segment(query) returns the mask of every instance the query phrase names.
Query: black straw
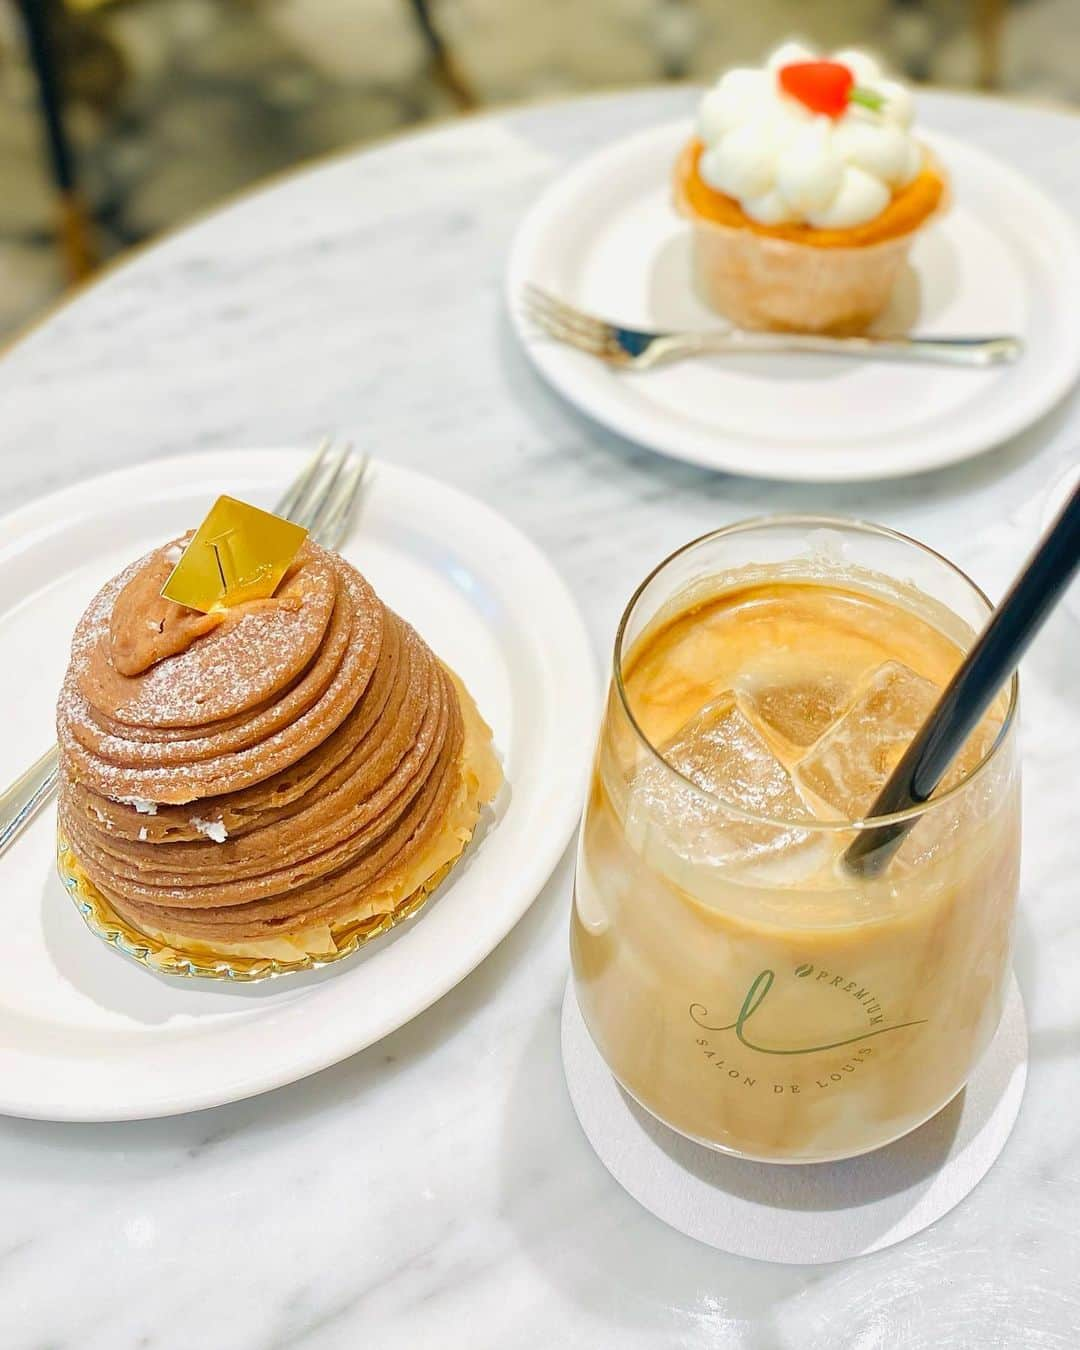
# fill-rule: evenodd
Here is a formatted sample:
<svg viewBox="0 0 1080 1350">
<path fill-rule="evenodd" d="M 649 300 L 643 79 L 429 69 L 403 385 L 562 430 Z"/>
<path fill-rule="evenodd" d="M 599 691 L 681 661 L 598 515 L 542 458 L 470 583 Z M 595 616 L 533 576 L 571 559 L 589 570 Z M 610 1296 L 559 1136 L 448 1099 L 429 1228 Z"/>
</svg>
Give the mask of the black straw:
<svg viewBox="0 0 1080 1350">
<path fill-rule="evenodd" d="M 868 818 L 893 814 L 928 801 L 950 765 L 1016 666 L 1080 565 L 1080 489 L 1078 485 L 977 640 L 872 805 Z M 846 851 L 843 858 L 849 869 L 873 876 L 884 870 L 917 818 L 863 830 Z"/>
</svg>

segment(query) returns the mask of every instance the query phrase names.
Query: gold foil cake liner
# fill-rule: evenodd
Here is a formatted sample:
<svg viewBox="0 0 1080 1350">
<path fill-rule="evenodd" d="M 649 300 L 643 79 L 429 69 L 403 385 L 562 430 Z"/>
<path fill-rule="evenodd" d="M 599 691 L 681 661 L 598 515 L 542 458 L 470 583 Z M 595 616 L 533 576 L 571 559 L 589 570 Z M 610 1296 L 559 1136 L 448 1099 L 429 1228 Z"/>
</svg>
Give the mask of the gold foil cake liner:
<svg viewBox="0 0 1080 1350">
<path fill-rule="evenodd" d="M 332 932 L 331 950 L 288 958 L 264 956 L 224 956 L 185 950 L 135 928 L 116 913 L 106 898 L 86 876 L 64 838 L 58 834 L 57 865 L 59 876 L 90 932 L 126 956 L 158 974 L 175 977 L 254 982 L 281 975 L 319 969 L 355 954 L 363 945 L 384 934 L 419 911 L 459 860 L 461 853 L 443 864 L 432 876 L 389 910 L 338 925 Z M 463 853 L 468 840 L 462 842 Z"/>
</svg>

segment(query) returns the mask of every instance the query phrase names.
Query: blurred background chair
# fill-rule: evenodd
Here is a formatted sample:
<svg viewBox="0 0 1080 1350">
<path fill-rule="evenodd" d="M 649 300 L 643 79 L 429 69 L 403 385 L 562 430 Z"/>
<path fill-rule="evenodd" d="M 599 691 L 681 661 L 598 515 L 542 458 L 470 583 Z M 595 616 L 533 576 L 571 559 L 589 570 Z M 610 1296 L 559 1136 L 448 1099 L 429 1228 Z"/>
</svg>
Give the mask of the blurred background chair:
<svg viewBox="0 0 1080 1350">
<path fill-rule="evenodd" d="M 56 0 L 18 0 L 23 22 L 27 55 L 35 76 L 43 133 L 43 145 L 57 198 L 57 240 L 67 277 L 73 282 L 81 281 L 94 269 L 97 259 L 88 207 L 77 181 L 76 157 L 67 132 L 64 109 L 66 100 L 67 78 L 57 40 L 62 29 L 56 10 Z"/>
</svg>

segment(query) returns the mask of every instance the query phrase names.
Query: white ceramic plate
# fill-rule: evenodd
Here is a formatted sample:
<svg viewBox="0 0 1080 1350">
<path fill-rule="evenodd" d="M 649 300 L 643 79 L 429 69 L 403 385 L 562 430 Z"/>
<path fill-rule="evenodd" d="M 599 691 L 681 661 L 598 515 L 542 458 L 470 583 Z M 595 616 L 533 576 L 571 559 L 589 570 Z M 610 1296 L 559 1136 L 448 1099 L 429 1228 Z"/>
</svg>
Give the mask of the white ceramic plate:
<svg viewBox="0 0 1080 1350">
<path fill-rule="evenodd" d="M 681 121 L 630 137 L 588 158 L 551 186 L 528 213 L 516 237 L 508 268 L 508 296 L 516 328 L 541 373 L 570 401 L 598 422 L 631 439 L 670 456 L 733 473 L 801 481 L 865 480 L 910 474 L 970 457 L 1022 431 L 1064 395 L 1080 371 L 1080 237 L 1067 215 L 1022 176 L 977 149 L 940 134 L 925 137 L 948 170 L 953 190 L 952 210 L 917 238 L 909 267 L 879 328 L 935 334 L 1017 333 L 1028 344 L 1025 356 L 1014 366 L 972 370 L 807 356 L 707 357 L 645 372 L 621 372 L 530 331 L 520 316 L 520 288 L 530 279 L 599 315 L 639 327 L 700 329 L 720 322 L 691 292 L 689 228 L 670 205 L 670 170 L 692 127 Z"/>
<path fill-rule="evenodd" d="M 374 467 L 358 520 L 342 552 L 365 572 L 384 600 L 403 614 L 464 679 L 494 731 L 509 785 L 497 819 L 418 916 L 337 967 L 245 987 L 157 977 L 110 949 L 88 931 L 53 871 L 55 812 L 46 809 L 0 861 L 5 940 L 0 945 L 0 1112 L 47 1119 L 102 1120 L 168 1115 L 243 1098 L 303 1077 L 366 1047 L 405 1023 L 466 977 L 522 916 L 549 876 L 574 830 L 586 781 L 598 709 L 598 678 L 588 636 L 569 592 L 537 548 L 488 507 L 427 477 L 379 462 Z M 96 589 L 131 559 L 197 521 L 223 490 L 269 507 L 304 462 L 301 452 L 230 451 L 153 463 L 75 485 L 0 521 L 0 705 L 6 710 L 0 781 L 6 782 L 44 750 L 52 734 L 52 710 L 74 624 Z"/>
</svg>

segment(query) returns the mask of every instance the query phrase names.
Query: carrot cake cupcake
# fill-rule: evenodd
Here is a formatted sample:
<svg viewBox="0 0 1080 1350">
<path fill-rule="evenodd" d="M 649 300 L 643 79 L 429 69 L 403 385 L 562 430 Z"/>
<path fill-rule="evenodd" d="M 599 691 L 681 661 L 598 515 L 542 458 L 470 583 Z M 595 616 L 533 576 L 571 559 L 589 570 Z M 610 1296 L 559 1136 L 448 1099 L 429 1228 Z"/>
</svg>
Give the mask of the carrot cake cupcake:
<svg viewBox="0 0 1080 1350">
<path fill-rule="evenodd" d="M 696 134 L 685 147 L 675 168 L 675 206 L 693 224 L 696 282 L 705 300 L 739 326 L 829 332 L 857 332 L 865 328 L 887 303 L 915 235 L 943 205 L 947 188 L 942 169 L 912 133 L 913 103 L 905 86 L 884 77 L 873 57 L 849 49 L 824 60 L 797 43 L 784 44 L 761 69 L 732 69 L 703 97 Z"/>
<path fill-rule="evenodd" d="M 156 943 L 199 958 L 333 959 L 341 933 L 367 917 L 389 914 L 433 888 L 458 857 L 502 780 L 489 733 L 466 690 L 411 627 L 383 604 L 363 576 L 340 557 L 306 540 L 273 595 L 201 614 L 160 594 L 187 540 L 182 538 L 140 559 L 101 589 L 76 628 L 57 718 L 60 759 L 59 825 L 71 865 L 120 920 Z"/>
</svg>

